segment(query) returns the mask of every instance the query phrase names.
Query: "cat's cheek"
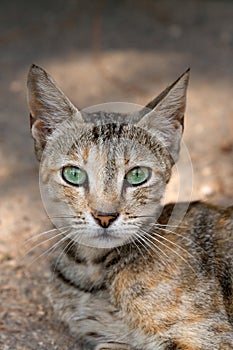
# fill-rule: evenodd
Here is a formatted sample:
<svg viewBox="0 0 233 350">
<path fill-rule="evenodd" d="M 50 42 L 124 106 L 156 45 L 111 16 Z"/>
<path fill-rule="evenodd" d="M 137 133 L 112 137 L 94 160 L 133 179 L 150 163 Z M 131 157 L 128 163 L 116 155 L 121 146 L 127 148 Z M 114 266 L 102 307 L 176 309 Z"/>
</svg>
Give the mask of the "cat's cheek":
<svg viewBox="0 0 233 350">
<path fill-rule="evenodd" d="M 129 190 L 129 192 L 125 199 L 126 201 L 125 207 L 124 208 L 124 212 L 130 217 L 139 217 L 151 215 L 155 215 L 160 207 L 160 202 L 163 195 L 163 189 L 160 189 L 156 190 L 157 186 L 154 190 L 154 188 L 143 188 L 139 189 L 131 190 L 131 194 Z"/>
<path fill-rule="evenodd" d="M 87 211 L 87 205 L 84 194 L 84 190 L 81 188 L 73 188 L 65 186 L 63 186 L 63 196 L 64 196 L 63 200 L 71 206 L 74 210 L 79 212 L 82 211 Z"/>
<path fill-rule="evenodd" d="M 55 180 L 55 182 L 59 181 L 58 174 L 57 176 L 58 171 L 56 167 L 57 166 L 53 166 L 48 158 L 49 157 L 44 157 L 41 162 L 40 167 L 40 171 L 39 175 L 40 179 L 40 184 L 45 186 L 49 184 L 50 186 Z"/>
</svg>

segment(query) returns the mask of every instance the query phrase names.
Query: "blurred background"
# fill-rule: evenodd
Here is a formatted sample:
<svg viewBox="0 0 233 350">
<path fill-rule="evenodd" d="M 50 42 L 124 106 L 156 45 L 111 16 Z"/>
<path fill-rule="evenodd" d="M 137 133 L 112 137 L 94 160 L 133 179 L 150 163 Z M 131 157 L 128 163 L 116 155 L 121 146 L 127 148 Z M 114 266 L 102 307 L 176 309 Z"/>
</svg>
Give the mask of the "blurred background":
<svg viewBox="0 0 233 350">
<path fill-rule="evenodd" d="M 73 349 L 74 341 L 65 330 L 60 336 L 60 329 L 52 315 L 43 292 L 47 279 L 46 262 L 39 258 L 33 265 L 21 257 L 21 245 L 29 237 L 50 228 L 50 224 L 41 204 L 38 182 L 38 165 L 35 159 L 29 127 L 29 116 L 26 100 L 26 78 L 29 67 L 33 63 L 40 65 L 50 73 L 75 105 L 80 108 L 103 102 L 124 101 L 145 105 L 190 66 L 191 76 L 185 125 L 184 141 L 190 156 L 194 174 L 192 180 L 187 158 L 182 158 L 167 192 L 166 201 L 176 200 L 180 181 L 178 172 L 182 172 L 181 200 L 200 199 L 225 206 L 232 204 L 233 192 L 233 0 L 160 0 L 79 1 L 69 0 L 12 1 L 0 0 L 0 196 L 0 299 L 0 344 L 2 349 Z M 28 254 L 33 258 L 41 254 L 33 250 Z"/>
</svg>

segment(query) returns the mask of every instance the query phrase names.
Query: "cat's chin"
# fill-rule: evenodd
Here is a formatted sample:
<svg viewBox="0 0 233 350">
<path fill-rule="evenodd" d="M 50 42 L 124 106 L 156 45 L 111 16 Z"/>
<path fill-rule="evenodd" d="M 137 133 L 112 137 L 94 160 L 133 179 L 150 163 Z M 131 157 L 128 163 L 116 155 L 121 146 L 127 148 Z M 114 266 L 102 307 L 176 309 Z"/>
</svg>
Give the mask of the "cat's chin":
<svg viewBox="0 0 233 350">
<path fill-rule="evenodd" d="M 102 249 L 110 249 L 118 247 L 128 243 L 130 241 L 130 237 L 128 238 L 107 233 L 104 230 L 102 233 L 96 234 L 96 235 L 79 241 L 80 244 L 83 245 L 93 248 Z"/>
</svg>

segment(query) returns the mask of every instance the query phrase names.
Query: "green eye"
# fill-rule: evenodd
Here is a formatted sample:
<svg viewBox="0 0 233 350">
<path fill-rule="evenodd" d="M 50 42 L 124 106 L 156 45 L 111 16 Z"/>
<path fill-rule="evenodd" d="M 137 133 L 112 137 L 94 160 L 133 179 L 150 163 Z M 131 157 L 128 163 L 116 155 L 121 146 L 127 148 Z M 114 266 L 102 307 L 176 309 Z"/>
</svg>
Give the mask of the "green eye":
<svg viewBox="0 0 233 350">
<path fill-rule="evenodd" d="M 144 183 L 150 178 L 151 172 L 149 168 L 145 167 L 136 167 L 132 169 L 126 174 L 125 178 L 129 185 L 134 186 L 140 185 Z"/>
<path fill-rule="evenodd" d="M 70 184 L 79 186 L 84 185 L 87 180 L 87 176 L 86 172 L 77 167 L 72 166 L 68 166 L 63 168 L 62 173 L 63 179 Z"/>
</svg>

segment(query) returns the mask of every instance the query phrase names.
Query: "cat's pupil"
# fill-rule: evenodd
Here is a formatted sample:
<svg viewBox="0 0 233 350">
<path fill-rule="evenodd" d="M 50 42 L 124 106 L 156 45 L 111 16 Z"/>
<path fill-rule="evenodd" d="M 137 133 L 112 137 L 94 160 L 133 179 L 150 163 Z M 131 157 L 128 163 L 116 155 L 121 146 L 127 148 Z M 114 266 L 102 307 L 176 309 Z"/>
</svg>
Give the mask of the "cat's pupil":
<svg viewBox="0 0 233 350">
<path fill-rule="evenodd" d="M 143 177 L 144 173 L 140 168 L 137 168 L 133 170 L 132 173 L 133 177 L 135 177 L 137 179 Z"/>
</svg>

